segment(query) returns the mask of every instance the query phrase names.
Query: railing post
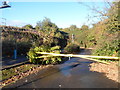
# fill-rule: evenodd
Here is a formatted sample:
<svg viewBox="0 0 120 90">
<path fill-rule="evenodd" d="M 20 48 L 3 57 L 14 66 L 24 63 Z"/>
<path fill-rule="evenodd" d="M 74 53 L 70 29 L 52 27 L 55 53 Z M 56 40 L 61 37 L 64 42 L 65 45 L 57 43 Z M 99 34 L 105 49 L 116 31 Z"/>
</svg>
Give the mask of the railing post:
<svg viewBox="0 0 120 90">
<path fill-rule="evenodd" d="M 15 48 L 14 53 L 14 59 L 17 59 L 17 50 Z"/>
<path fill-rule="evenodd" d="M 70 61 L 70 56 L 69 59 Z"/>
</svg>

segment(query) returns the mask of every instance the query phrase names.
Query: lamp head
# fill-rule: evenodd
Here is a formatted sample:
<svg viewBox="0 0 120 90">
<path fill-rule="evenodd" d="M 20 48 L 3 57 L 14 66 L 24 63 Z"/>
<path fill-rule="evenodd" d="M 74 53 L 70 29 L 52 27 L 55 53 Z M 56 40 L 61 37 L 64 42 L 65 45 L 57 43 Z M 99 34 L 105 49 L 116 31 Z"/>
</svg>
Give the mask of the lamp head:
<svg viewBox="0 0 120 90">
<path fill-rule="evenodd" d="M 6 1 L 3 1 L 2 4 L 4 5 L 8 5 Z"/>
<path fill-rule="evenodd" d="M 2 2 L 3 6 L 0 6 L 0 9 L 5 8 L 12 7 L 8 5 L 6 1 L 4 1 Z"/>
</svg>

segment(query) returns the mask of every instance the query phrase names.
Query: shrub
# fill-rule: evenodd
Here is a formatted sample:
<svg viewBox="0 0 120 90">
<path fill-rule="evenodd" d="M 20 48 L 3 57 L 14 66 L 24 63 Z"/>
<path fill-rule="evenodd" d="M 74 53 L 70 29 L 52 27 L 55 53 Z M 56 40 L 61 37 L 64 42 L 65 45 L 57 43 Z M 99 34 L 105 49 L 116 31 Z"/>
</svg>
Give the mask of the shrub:
<svg viewBox="0 0 120 90">
<path fill-rule="evenodd" d="M 80 47 L 78 45 L 74 44 L 70 44 L 68 45 L 64 48 L 64 52 L 67 53 L 75 53 L 80 51 Z"/>
<path fill-rule="evenodd" d="M 12 56 L 13 54 L 14 49 L 15 47 L 14 42 L 16 41 L 12 40 L 2 40 L 2 55 L 5 56 Z"/>
<path fill-rule="evenodd" d="M 53 56 L 49 55 L 45 54 L 47 55 L 40 54 L 37 54 L 37 52 L 45 52 L 54 53 L 58 53 L 59 55 L 60 51 L 59 48 L 60 50 L 60 46 L 57 46 L 51 47 L 47 45 L 45 46 L 46 45 L 41 45 L 41 46 L 33 48 L 31 48 L 27 55 L 28 55 L 29 61 L 32 63 L 39 64 L 37 63 L 42 64 L 55 64 L 59 62 L 60 60 L 61 62 L 61 57 L 57 56 Z"/>
<path fill-rule="evenodd" d="M 30 42 L 24 41 L 20 41 L 15 44 L 15 40 L 10 40 L 12 39 L 8 40 L 4 39 L 3 41 L 2 39 L 2 55 L 5 56 L 13 56 L 14 49 L 17 47 L 17 54 L 19 55 L 23 54 L 26 55 L 30 48 L 32 46 Z"/>
<path fill-rule="evenodd" d="M 23 54 L 26 55 L 32 45 L 30 42 L 23 41 L 21 42 L 17 42 L 17 46 L 18 54 L 19 55 Z"/>
</svg>

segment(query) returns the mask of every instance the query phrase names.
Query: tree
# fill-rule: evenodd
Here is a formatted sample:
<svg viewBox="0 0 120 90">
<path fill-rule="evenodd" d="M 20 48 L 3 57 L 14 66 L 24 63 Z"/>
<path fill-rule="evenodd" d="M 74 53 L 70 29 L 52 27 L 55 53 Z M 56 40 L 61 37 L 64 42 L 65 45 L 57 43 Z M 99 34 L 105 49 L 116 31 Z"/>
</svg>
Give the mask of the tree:
<svg viewBox="0 0 120 90">
<path fill-rule="evenodd" d="M 43 20 L 44 21 L 38 21 L 36 27 L 34 27 L 38 30 L 47 31 L 45 30 L 50 31 L 54 31 L 58 30 L 57 24 L 56 26 L 54 23 L 52 23 L 50 19 L 45 17 Z"/>
<path fill-rule="evenodd" d="M 75 31 L 73 30 L 77 29 L 77 26 L 75 25 L 71 25 L 69 28 L 69 29 Z"/>
<path fill-rule="evenodd" d="M 23 27 L 23 28 L 28 29 L 33 29 L 33 26 L 29 24 L 28 24 L 24 26 Z"/>
<path fill-rule="evenodd" d="M 83 25 L 81 28 L 81 30 L 88 30 L 90 28 L 86 25 Z"/>
<path fill-rule="evenodd" d="M 118 21 L 120 16 L 118 14 L 119 9 L 118 8 L 118 4 L 120 4 L 120 3 L 115 2 L 111 5 L 113 6 L 109 9 L 107 14 L 109 18 L 108 18 L 106 23 L 108 24 L 107 30 L 112 33 L 115 33 L 113 32 L 119 31 L 120 25 L 119 26 L 119 21 Z"/>
<path fill-rule="evenodd" d="M 60 31 L 56 24 L 52 22 L 51 21 L 50 19 L 45 17 L 42 21 L 37 22 L 36 29 L 37 30 L 39 30 L 37 31 L 41 33 L 41 37 L 43 38 L 43 45 L 47 45 L 51 47 L 58 45 L 62 47 L 60 48 L 64 48 L 66 46 L 67 42 L 67 35 Z M 37 45 L 39 45 L 38 43 Z"/>
<path fill-rule="evenodd" d="M 36 26 L 35 27 L 36 30 L 42 30 L 42 22 L 40 21 L 38 21 Z"/>
<path fill-rule="evenodd" d="M 93 52 L 95 53 L 93 54 L 100 55 L 105 55 L 109 56 L 107 55 L 112 56 L 118 56 L 120 44 L 120 40 L 118 38 L 119 32 L 120 28 L 119 30 L 120 25 L 118 23 L 118 17 L 119 19 L 118 12 L 118 2 L 116 2 L 112 4 L 111 7 L 106 14 L 108 18 L 107 18 L 103 20 L 98 24 L 96 26 L 98 27 L 94 27 L 94 28 L 97 33 L 100 32 L 98 33 L 100 34 L 95 36 L 100 38 L 96 38 L 97 42 L 96 48 Z"/>
</svg>

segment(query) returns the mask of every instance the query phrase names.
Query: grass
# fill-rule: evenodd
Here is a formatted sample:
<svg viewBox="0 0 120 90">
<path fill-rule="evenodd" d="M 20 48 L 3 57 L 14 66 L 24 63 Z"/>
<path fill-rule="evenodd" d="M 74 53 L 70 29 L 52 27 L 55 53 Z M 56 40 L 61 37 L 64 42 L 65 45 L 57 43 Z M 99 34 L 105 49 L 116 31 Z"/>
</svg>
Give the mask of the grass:
<svg viewBox="0 0 120 90">
<path fill-rule="evenodd" d="M 118 62 L 118 60 L 110 59 L 112 60 L 108 59 L 97 59 L 99 60 L 109 62 Z"/>
<path fill-rule="evenodd" d="M 40 66 L 41 65 L 29 64 L 26 64 L 16 67 L 4 70 L 0 71 L 1 74 L 2 72 L 2 80 L 0 77 L 0 80 L 4 81 L 5 80 L 10 78 L 21 73 L 23 73 L 31 69 L 32 68 Z"/>
<path fill-rule="evenodd" d="M 120 64 L 120 61 L 118 60 L 110 59 L 112 60 L 108 59 L 97 59 L 103 61 L 110 63 L 116 63 L 117 67 L 119 65 L 120 66 L 119 62 Z"/>
</svg>

